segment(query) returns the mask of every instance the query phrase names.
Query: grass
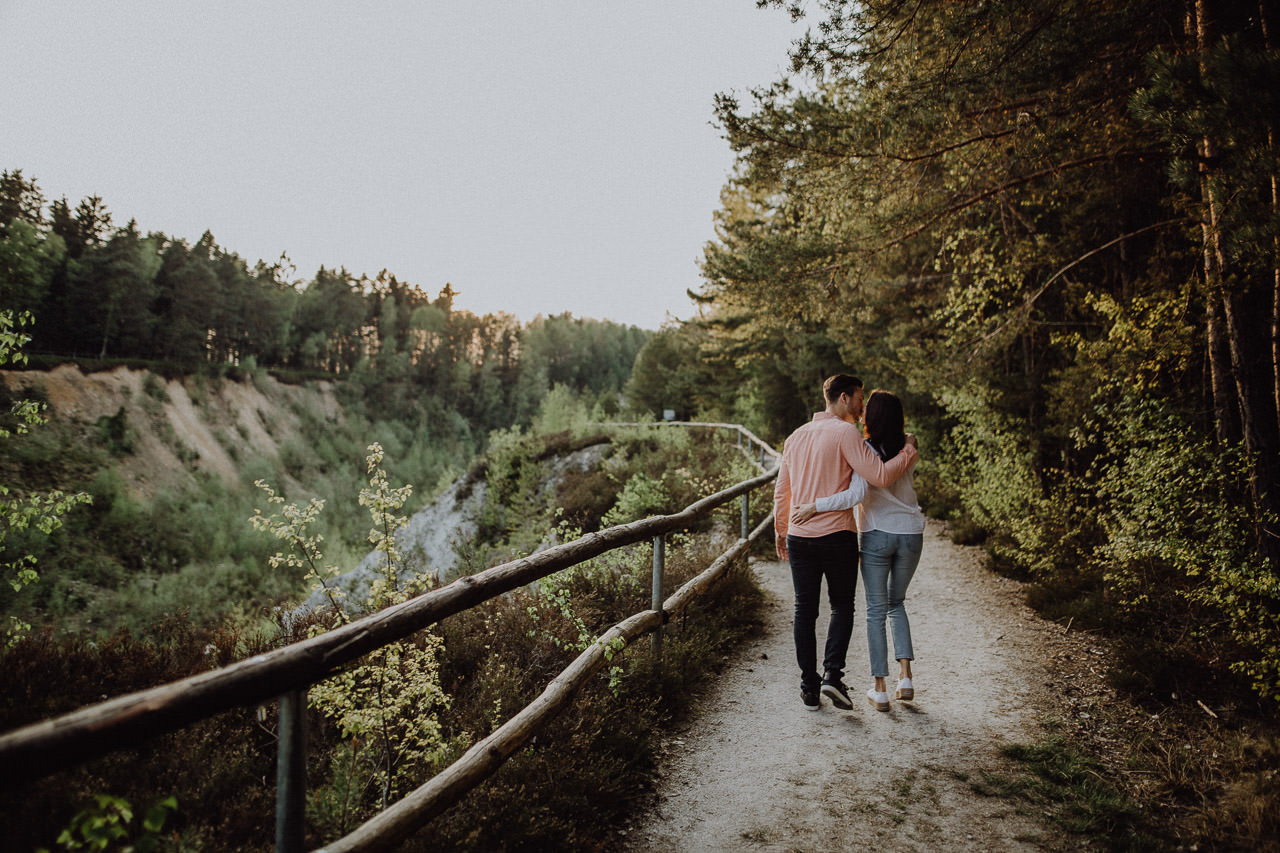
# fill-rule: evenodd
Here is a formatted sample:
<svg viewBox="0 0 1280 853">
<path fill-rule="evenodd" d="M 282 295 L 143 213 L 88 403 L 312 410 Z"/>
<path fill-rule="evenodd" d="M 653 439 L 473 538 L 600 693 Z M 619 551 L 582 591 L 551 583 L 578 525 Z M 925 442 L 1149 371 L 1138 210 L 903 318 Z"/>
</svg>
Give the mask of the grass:
<svg viewBox="0 0 1280 853">
<path fill-rule="evenodd" d="M 1100 849 L 1123 851 L 1164 850 L 1162 844 L 1146 831 L 1140 805 L 1118 789 L 1107 777 L 1102 765 L 1062 738 L 1054 736 L 1037 743 L 1008 745 L 1001 749 L 1004 755 L 1015 762 L 1021 772 L 1006 773 L 980 772 L 978 778 L 968 778 L 970 788 L 982 796 L 1002 798 L 1032 806 L 1062 831 Z"/>
<path fill-rule="evenodd" d="M 1179 841 L 1213 849 L 1280 851 L 1280 738 L 1273 729 L 1254 720 L 1234 719 L 1234 713 L 1226 708 L 1218 719 L 1173 710 L 1161 715 L 1160 730 L 1138 733 L 1127 745 L 1126 769 L 1142 782 L 1141 788 L 1151 819 L 1169 827 Z"/>
</svg>

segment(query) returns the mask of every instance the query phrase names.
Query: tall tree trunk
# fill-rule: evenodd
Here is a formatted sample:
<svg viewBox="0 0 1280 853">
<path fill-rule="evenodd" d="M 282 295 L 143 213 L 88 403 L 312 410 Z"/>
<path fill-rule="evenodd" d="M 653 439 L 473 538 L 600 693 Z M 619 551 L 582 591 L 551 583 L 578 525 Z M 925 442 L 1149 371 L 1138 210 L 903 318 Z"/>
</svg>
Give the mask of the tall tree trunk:
<svg viewBox="0 0 1280 853">
<path fill-rule="evenodd" d="M 1217 218 L 1218 211 L 1211 181 L 1211 165 L 1217 158 L 1217 142 L 1207 134 L 1199 142 L 1199 180 L 1203 210 L 1201 218 L 1203 269 L 1206 292 L 1206 315 L 1208 354 L 1212 399 L 1217 438 L 1224 443 L 1234 443 L 1243 439 L 1240 413 L 1232 379 L 1229 336 L 1226 327 L 1224 290 L 1225 262 L 1220 248 Z M 1206 56 L 1212 37 L 1206 0 L 1195 0 L 1194 5 L 1188 7 L 1188 35 L 1195 40 L 1202 75 L 1207 74 Z"/>
<path fill-rule="evenodd" d="M 1224 311 L 1224 301 L 1221 286 L 1214 286 L 1208 252 L 1206 250 L 1205 271 L 1208 291 L 1206 309 L 1207 344 L 1213 412 L 1217 439 L 1224 444 L 1235 444 L 1243 439 L 1239 408 L 1232 379 L 1230 349 Z"/>
<path fill-rule="evenodd" d="M 1273 397 L 1276 429 L 1280 433 L 1280 232 L 1273 237 L 1273 248 L 1271 278 L 1271 392 Z M 1266 0 L 1259 0 L 1258 11 L 1264 46 L 1269 54 L 1274 48 L 1270 15 L 1273 11 Z M 1274 219 L 1280 212 L 1280 177 L 1273 171 L 1270 177 L 1271 201 L 1271 211 Z M 1276 147 L 1274 124 L 1269 123 L 1267 133 L 1267 147 L 1273 163 Z M 1273 541 L 1280 537 L 1280 532 L 1273 528 L 1264 532 L 1264 536 L 1269 534 Z M 1280 560 L 1272 553 L 1273 564 L 1280 571 Z M 1273 502 L 1278 500 L 1276 493 L 1280 488 L 1273 486 Z M 1273 446 L 1271 450 L 1274 457 L 1278 448 Z"/>
<path fill-rule="evenodd" d="M 1270 366 L 1272 377 L 1272 393 L 1275 399 L 1277 423 L 1280 423 L 1280 233 L 1273 237 L 1271 281 L 1272 288 L 1270 333 L 1271 355 Z M 1280 182 L 1274 172 L 1270 178 L 1271 200 L 1271 211 L 1273 219 L 1280 215 Z M 1274 157 L 1275 147 L 1275 132 L 1273 127 L 1268 129 L 1268 153 Z M 1270 46 L 1268 38 L 1268 50 Z"/>
<path fill-rule="evenodd" d="M 1245 449 L 1252 464 L 1250 486 L 1258 517 L 1258 534 L 1262 553 L 1275 567 L 1280 568 L 1280 481 L 1280 423 L 1276 415 L 1275 372 L 1270 359 L 1262 355 L 1267 351 L 1272 325 L 1267 311 L 1273 303 L 1271 287 L 1231 288 L 1226 298 L 1225 311 L 1230 338 L 1232 367 L 1240 400 L 1241 423 Z"/>
<path fill-rule="evenodd" d="M 1280 534 L 1276 521 L 1280 516 L 1280 419 L 1276 389 L 1274 314 L 1275 286 L 1271 281 L 1265 286 L 1250 277 L 1250 270 L 1229 271 L 1223 244 L 1220 188 L 1216 180 L 1218 141 L 1207 133 L 1201 140 L 1200 180 L 1204 210 L 1202 224 L 1204 263 L 1209 310 L 1209 340 L 1215 411 L 1219 416 L 1218 434 L 1232 441 L 1237 428 L 1251 463 L 1250 492 L 1254 503 L 1259 551 L 1273 566 L 1280 567 Z M 1218 38 L 1209 0 L 1196 0 L 1194 9 L 1196 42 L 1201 72 L 1207 81 L 1209 53 Z M 1220 305 L 1227 338 L 1222 340 L 1222 327 L 1216 320 Z M 1220 363 L 1223 348 L 1229 351 L 1229 366 Z M 1236 396 L 1235 406 L 1225 396 L 1233 390 Z M 1221 372 L 1229 369 L 1230 380 Z"/>
<path fill-rule="evenodd" d="M 1273 237 L 1272 274 L 1271 351 L 1271 367 L 1273 374 L 1277 414 L 1277 422 L 1280 423 L 1280 232 Z M 1269 19 L 1270 9 L 1267 0 L 1258 0 L 1258 17 L 1262 31 L 1264 48 L 1269 52 L 1273 49 L 1272 27 Z M 1273 218 L 1280 214 L 1280 176 L 1273 172 L 1270 179 L 1271 199 L 1271 210 Z M 1269 123 L 1267 135 L 1267 149 L 1273 163 L 1276 148 L 1275 139 L 1275 126 Z"/>
</svg>

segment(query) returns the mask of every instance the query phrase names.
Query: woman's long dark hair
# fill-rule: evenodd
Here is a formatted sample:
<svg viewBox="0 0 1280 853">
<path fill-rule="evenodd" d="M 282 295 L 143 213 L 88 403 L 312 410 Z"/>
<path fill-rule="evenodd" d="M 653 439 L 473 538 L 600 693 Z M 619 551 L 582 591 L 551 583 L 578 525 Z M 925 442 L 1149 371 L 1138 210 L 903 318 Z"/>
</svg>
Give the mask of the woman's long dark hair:
<svg viewBox="0 0 1280 853">
<path fill-rule="evenodd" d="M 866 402 L 864 420 L 868 435 L 868 442 L 875 452 L 885 461 L 892 459 L 902 450 L 906 443 L 904 411 L 900 399 L 892 393 L 881 389 L 872 390 Z"/>
</svg>

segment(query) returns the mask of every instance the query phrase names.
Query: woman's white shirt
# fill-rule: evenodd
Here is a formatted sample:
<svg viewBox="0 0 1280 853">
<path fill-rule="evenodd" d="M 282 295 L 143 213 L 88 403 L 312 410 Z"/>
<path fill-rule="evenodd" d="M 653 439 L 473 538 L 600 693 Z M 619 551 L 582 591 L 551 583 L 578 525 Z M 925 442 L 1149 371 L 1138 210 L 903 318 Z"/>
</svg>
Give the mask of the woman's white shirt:
<svg viewBox="0 0 1280 853">
<path fill-rule="evenodd" d="M 843 492 L 816 500 L 815 507 L 818 512 L 848 509 L 857 505 L 857 521 L 859 531 L 877 530 L 895 534 L 919 534 L 925 531 L 925 518 L 919 505 L 913 482 L 914 465 L 897 480 L 885 488 L 870 486 L 864 478 L 854 472 L 848 488 Z"/>
<path fill-rule="evenodd" d="M 815 506 L 817 512 L 824 512 L 850 509 L 864 500 L 868 490 L 869 484 L 866 479 L 857 473 L 853 471 L 850 483 L 846 490 L 837 494 L 816 499 Z"/>
</svg>

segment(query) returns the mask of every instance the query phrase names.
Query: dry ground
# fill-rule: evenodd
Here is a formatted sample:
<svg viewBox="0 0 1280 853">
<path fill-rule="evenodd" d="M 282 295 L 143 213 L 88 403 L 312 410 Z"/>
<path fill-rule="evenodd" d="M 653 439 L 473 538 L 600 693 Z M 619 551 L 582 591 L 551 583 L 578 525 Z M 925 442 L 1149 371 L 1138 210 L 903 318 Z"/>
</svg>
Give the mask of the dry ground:
<svg viewBox="0 0 1280 853">
<path fill-rule="evenodd" d="M 1076 846 L 1039 815 L 1028 813 L 1009 800 L 981 796 L 969 785 L 982 771 L 1005 772 L 1011 767 L 1000 751 L 1003 744 L 1039 742 L 1049 732 L 1089 727 L 1099 703 L 1111 701 L 1102 677 L 1102 649 L 1095 640 L 1038 617 L 1023 602 L 1023 585 L 985 570 L 980 549 L 952 545 L 940 524 L 931 522 L 925 536 L 924 554 L 907 599 L 915 649 L 915 702 L 893 702 L 891 712 L 877 712 L 864 698 L 869 681 L 861 591 L 846 676 L 856 707 L 842 712 L 825 700 L 817 713 L 802 708 L 791 634 L 792 596 L 789 568 L 782 562 L 758 562 L 753 568 L 769 596 L 763 630 L 701 695 L 695 713 L 667 737 L 655 803 L 627 829 L 628 846 L 635 851 L 810 851 L 867 848 L 877 850 L 1041 850 Z M 825 609 L 819 620 L 819 654 L 827 622 Z"/>
</svg>

